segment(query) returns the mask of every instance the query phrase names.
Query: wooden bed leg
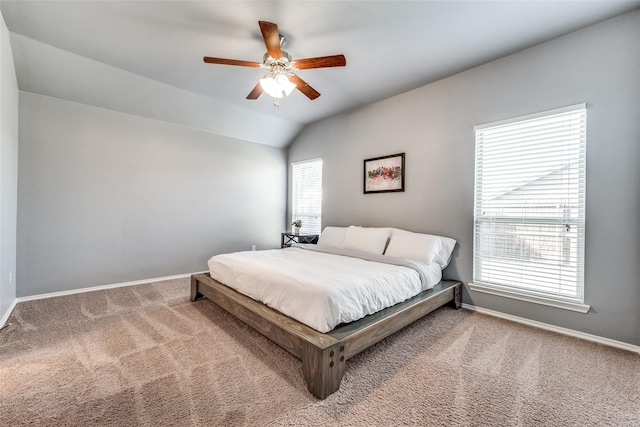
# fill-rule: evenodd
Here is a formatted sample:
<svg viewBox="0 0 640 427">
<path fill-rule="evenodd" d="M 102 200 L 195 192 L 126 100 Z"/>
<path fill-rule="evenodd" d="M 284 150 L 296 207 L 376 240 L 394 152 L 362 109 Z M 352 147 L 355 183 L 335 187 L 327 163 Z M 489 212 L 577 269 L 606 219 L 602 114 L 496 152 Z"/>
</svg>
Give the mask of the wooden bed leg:
<svg viewBox="0 0 640 427">
<path fill-rule="evenodd" d="M 198 299 L 203 297 L 203 295 L 202 294 L 198 292 L 198 281 L 192 274 L 191 279 L 190 299 L 193 303 L 194 302 Z"/>
<path fill-rule="evenodd" d="M 455 309 L 459 309 L 461 308 L 462 300 L 462 287 L 461 283 L 458 283 L 454 288 L 454 298 L 452 302 L 451 300 L 451 304 Z"/>
<path fill-rule="evenodd" d="M 319 399 L 324 399 L 329 395 L 338 390 L 344 373 L 346 362 L 344 344 L 338 343 L 325 349 L 319 348 L 307 342 L 303 349 L 302 359 L 304 376 L 306 381 L 308 390 Z"/>
</svg>

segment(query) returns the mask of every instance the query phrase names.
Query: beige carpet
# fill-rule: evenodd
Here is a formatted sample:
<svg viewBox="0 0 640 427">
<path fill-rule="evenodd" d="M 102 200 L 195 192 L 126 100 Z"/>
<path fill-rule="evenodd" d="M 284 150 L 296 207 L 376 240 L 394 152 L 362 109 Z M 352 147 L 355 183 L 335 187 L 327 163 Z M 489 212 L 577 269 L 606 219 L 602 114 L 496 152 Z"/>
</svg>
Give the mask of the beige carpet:
<svg viewBox="0 0 640 427">
<path fill-rule="evenodd" d="M 300 361 L 205 300 L 188 302 L 188 280 L 184 279 L 19 303 L 0 337 L 0 426 L 229 426 L 330 425 L 353 426 L 444 426 L 640 426 L 640 356 L 635 354 L 465 311 L 442 308 L 348 361 L 341 389 L 321 402 L 306 391 Z"/>
</svg>

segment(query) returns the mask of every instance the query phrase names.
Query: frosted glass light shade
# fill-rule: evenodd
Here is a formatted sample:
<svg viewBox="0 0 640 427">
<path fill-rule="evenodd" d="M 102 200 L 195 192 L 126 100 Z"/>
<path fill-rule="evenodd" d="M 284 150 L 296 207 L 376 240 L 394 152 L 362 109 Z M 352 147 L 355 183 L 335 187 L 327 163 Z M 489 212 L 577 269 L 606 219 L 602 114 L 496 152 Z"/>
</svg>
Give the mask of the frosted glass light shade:
<svg viewBox="0 0 640 427">
<path fill-rule="evenodd" d="M 275 98 L 282 98 L 285 96 L 289 96 L 295 87 L 296 87 L 294 83 L 290 82 L 288 78 L 285 74 L 276 74 L 275 77 L 272 75 L 268 75 L 259 81 L 262 88 L 266 93 Z"/>
</svg>

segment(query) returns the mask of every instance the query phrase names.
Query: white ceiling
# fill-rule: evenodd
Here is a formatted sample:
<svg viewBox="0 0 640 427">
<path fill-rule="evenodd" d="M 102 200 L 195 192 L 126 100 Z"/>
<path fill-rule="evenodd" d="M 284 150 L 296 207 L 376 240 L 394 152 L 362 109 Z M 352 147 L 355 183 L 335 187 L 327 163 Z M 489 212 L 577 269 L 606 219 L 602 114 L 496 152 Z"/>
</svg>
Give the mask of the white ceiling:
<svg viewBox="0 0 640 427">
<path fill-rule="evenodd" d="M 200 129 L 235 138 L 277 146 L 286 146 L 306 124 L 381 100 L 640 7 L 640 0 L 618 1 L 292 1 L 0 1 L 0 9 L 9 29 L 20 89 Z M 273 21 L 287 38 L 285 49 L 295 59 L 343 53 L 347 59 L 347 67 L 298 71 L 299 75 L 323 95 L 313 101 L 296 91 L 276 108 L 265 93 L 256 102 L 244 99 L 265 71 L 252 68 L 207 64 L 202 61 L 204 55 L 261 62 L 265 49 L 258 25 L 259 20 Z"/>
</svg>

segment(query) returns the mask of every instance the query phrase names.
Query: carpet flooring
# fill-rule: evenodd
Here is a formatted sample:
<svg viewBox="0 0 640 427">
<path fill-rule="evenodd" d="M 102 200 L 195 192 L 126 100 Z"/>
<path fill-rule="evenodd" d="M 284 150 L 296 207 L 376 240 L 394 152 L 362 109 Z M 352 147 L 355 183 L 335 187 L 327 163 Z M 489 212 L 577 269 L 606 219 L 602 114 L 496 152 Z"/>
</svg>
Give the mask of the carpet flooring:
<svg viewBox="0 0 640 427">
<path fill-rule="evenodd" d="M 8 426 L 350 426 L 640 426 L 640 355 L 466 311 L 443 307 L 349 360 L 340 390 L 324 400 L 317 400 L 306 390 L 300 361 L 205 299 L 194 303 L 189 302 L 189 280 L 185 279 L 160 282 L 19 303 L 0 335 L 0 426 Z"/>
</svg>

